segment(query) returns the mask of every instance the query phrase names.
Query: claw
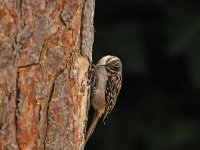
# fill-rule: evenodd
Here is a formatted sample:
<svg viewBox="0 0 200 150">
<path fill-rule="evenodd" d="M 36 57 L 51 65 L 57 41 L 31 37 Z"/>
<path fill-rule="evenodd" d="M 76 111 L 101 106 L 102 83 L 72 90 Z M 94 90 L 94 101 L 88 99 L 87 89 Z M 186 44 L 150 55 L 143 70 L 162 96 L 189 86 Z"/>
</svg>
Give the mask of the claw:
<svg viewBox="0 0 200 150">
<path fill-rule="evenodd" d="M 89 71 L 88 76 L 88 80 L 87 84 L 91 86 L 94 86 L 95 84 L 94 70 L 95 66 L 96 65 L 92 64 Z"/>
</svg>

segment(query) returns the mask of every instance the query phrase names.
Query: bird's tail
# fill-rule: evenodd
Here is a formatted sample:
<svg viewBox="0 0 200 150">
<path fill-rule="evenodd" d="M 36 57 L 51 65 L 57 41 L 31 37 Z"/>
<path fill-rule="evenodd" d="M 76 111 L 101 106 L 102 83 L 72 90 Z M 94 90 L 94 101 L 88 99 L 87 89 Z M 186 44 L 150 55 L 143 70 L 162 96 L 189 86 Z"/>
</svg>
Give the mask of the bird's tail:
<svg viewBox="0 0 200 150">
<path fill-rule="evenodd" d="M 87 142 L 93 133 L 95 128 L 96 128 L 98 122 L 102 115 L 102 114 L 96 111 L 95 111 L 93 119 L 91 124 L 87 132 L 86 137 L 85 143 L 87 143 Z"/>
</svg>

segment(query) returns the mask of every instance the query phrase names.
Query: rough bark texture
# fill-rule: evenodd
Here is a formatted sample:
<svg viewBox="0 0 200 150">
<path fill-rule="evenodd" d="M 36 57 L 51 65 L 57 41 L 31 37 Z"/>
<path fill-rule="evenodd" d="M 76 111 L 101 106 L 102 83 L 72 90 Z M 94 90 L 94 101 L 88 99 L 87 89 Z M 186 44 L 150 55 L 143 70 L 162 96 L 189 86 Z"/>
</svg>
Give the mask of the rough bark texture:
<svg viewBox="0 0 200 150">
<path fill-rule="evenodd" d="M 88 71 L 92 58 L 93 28 L 94 0 L 0 0 L 0 149 L 16 150 L 21 149 L 26 150 L 33 149 L 79 150 L 84 148 L 84 137 L 87 120 L 87 103 L 89 95 L 89 87 L 87 83 Z"/>
</svg>

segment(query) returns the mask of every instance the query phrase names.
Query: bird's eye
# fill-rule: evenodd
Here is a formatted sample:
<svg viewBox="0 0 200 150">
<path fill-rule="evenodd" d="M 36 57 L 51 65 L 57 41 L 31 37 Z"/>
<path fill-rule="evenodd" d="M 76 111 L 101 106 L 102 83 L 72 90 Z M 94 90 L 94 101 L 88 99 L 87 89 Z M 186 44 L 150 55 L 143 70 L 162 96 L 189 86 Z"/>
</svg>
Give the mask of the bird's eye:
<svg viewBox="0 0 200 150">
<path fill-rule="evenodd" d="M 109 62 L 115 57 L 109 57 L 107 60 L 107 62 Z"/>
</svg>

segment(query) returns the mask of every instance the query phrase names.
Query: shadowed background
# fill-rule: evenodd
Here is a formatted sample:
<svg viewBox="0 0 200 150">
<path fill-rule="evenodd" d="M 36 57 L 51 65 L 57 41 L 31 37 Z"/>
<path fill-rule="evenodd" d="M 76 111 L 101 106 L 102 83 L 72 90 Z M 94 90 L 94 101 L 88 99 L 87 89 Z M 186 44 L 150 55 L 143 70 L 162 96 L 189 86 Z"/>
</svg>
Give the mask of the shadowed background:
<svg viewBox="0 0 200 150">
<path fill-rule="evenodd" d="M 123 86 L 116 105 L 109 118 L 105 126 L 104 126 L 101 120 L 86 147 L 86 150 L 200 150 L 200 111 L 199 107 L 200 95 L 200 7 L 200 1 L 176 0 L 177 1 L 163 0 L 96 0 L 95 25 L 95 39 L 93 57 L 95 63 L 101 57 L 105 55 L 110 54 L 120 57 L 123 63 Z"/>
</svg>

